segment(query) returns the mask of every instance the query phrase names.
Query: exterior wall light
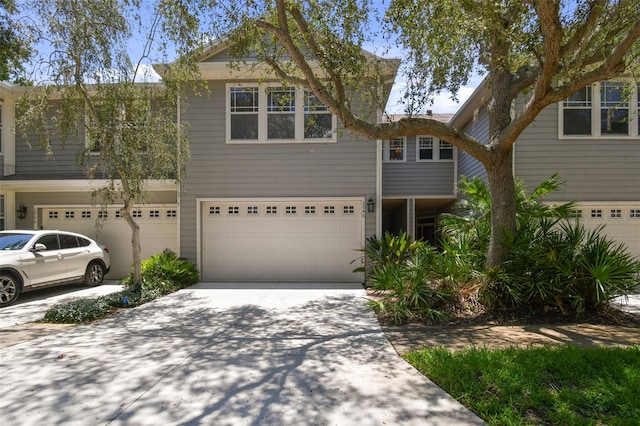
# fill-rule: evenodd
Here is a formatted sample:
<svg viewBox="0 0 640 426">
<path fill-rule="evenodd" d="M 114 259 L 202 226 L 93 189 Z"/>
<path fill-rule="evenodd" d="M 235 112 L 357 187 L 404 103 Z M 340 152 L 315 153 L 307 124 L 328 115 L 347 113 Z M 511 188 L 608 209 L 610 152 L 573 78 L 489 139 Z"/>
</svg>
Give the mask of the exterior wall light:
<svg viewBox="0 0 640 426">
<path fill-rule="evenodd" d="M 375 211 L 375 201 L 370 197 L 367 202 L 367 210 L 370 214 L 371 213 Z"/>
<path fill-rule="evenodd" d="M 25 219 L 27 214 L 27 208 L 25 205 L 21 204 L 19 204 L 16 210 L 16 214 L 18 219 Z"/>
</svg>

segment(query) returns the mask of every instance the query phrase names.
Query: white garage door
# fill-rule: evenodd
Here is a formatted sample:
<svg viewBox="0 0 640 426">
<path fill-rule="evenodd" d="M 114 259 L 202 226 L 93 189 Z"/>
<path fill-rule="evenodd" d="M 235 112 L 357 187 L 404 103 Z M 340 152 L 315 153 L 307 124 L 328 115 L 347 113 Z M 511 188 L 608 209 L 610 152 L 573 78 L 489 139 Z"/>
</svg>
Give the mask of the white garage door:
<svg viewBox="0 0 640 426">
<path fill-rule="evenodd" d="M 590 205 L 580 205 L 581 210 L 582 220 L 586 227 L 593 229 L 600 225 L 605 225 L 604 232 L 609 237 L 625 244 L 631 254 L 640 259 L 640 205 Z"/>
<path fill-rule="evenodd" d="M 349 263 L 361 254 L 356 251 L 364 246 L 362 200 L 348 200 L 262 201 L 209 201 L 203 203 L 202 272 L 204 279 L 219 281 L 286 281 L 341 282 L 360 282 L 361 276 L 352 272 L 356 265 Z"/>
<path fill-rule="evenodd" d="M 56 229 L 76 232 L 84 234 L 96 240 L 109 248 L 112 264 L 111 270 L 107 277 L 117 279 L 128 275 L 131 271 L 132 258 L 131 237 L 131 229 L 121 216 L 118 207 L 110 207 L 104 210 L 99 207 L 87 206 L 77 206 L 59 207 L 42 207 L 42 226 L 46 229 Z M 172 204 L 162 206 L 146 206 L 136 207 L 133 211 L 133 216 L 140 226 L 142 259 L 161 252 L 166 248 L 177 252 L 177 207 Z M 101 230 L 96 231 L 96 221 L 99 216 L 103 219 Z"/>
</svg>

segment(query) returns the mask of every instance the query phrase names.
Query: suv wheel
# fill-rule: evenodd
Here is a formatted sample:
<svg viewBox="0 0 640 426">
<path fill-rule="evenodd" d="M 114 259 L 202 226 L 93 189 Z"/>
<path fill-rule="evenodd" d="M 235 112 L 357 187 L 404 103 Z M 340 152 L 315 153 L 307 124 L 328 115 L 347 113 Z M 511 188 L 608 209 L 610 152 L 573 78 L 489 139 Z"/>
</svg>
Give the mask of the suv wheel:
<svg viewBox="0 0 640 426">
<path fill-rule="evenodd" d="M 7 273 L 0 273 L 0 307 L 8 306 L 9 305 L 16 301 L 21 291 L 21 285 L 19 281 L 11 274 Z"/>
<path fill-rule="evenodd" d="M 104 278 L 105 273 L 104 268 L 100 262 L 94 261 L 88 265 L 85 274 L 85 284 L 89 286 L 97 286 L 101 284 Z"/>
</svg>

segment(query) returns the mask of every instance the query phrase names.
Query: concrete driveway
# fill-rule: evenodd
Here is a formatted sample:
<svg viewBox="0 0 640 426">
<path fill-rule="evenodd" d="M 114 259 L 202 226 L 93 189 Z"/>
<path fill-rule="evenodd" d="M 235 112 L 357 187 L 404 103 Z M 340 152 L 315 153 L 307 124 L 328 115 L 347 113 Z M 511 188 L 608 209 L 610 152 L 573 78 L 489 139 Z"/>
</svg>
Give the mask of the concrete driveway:
<svg viewBox="0 0 640 426">
<path fill-rule="evenodd" d="M 359 285 L 212 284 L 202 283 L 138 308 L 129 310 L 103 321 L 1 349 L 2 373 L 0 392 L 4 397 L 0 423 L 10 425 L 166 425 L 428 425 L 483 424 L 478 418 L 417 372 L 397 355 L 385 337 L 374 316 L 365 306 L 365 292 Z"/>
</svg>

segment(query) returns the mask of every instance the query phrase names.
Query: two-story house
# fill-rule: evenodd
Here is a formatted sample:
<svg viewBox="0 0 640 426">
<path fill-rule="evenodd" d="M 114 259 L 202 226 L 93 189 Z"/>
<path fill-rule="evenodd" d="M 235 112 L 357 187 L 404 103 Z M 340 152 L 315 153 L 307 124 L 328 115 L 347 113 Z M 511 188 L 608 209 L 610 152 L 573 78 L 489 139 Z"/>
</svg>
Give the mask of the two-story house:
<svg viewBox="0 0 640 426">
<path fill-rule="evenodd" d="M 286 87 L 263 72 L 253 74 L 252 67 L 228 67 L 230 58 L 224 45 L 218 45 L 201 57 L 200 70 L 207 83 L 209 95 L 189 97 L 182 119 L 189 123 L 191 159 L 180 188 L 168 181 L 149 181 L 147 199 L 134 213 L 141 227 L 143 257 L 170 248 L 196 263 L 203 280 L 248 281 L 309 281 L 324 282 L 359 281 L 363 277 L 352 272 L 367 237 L 402 231 L 433 242 L 437 214 L 449 210 L 457 198 L 456 185 L 459 176 L 484 176 L 483 167 L 467 154 L 428 134 L 377 142 L 357 137 L 344 129 L 311 92 L 295 87 Z M 514 173 L 531 186 L 558 171 L 567 185 L 547 201 L 580 201 L 583 221 L 589 226 L 605 223 L 607 233 L 627 244 L 633 253 L 640 256 L 640 135 L 638 87 L 633 85 L 633 96 L 621 104 L 621 85 L 614 83 L 600 83 L 559 104 L 546 108 L 515 144 Z M 87 179 L 76 161 L 76 149 L 53 142 L 50 156 L 13 133 L 14 103 L 25 89 L 0 82 L 0 228 L 54 228 L 82 232 L 110 246 L 113 264 L 111 279 L 128 274 L 131 260 L 130 231 L 114 204 L 106 210 L 94 202 L 90 193 L 105 181 Z M 486 102 L 489 90 L 482 84 L 450 121 L 483 141 L 487 138 Z M 389 93 L 399 62 L 389 60 L 385 93 Z M 370 120 L 398 119 L 378 112 Z M 101 228 L 96 231 L 96 218 L 101 218 Z M 436 119 L 446 120 L 450 117 L 434 115 Z"/>
<path fill-rule="evenodd" d="M 536 119 L 519 137 L 514 147 L 513 169 L 516 177 L 523 180 L 530 190 L 555 173 L 559 174 L 564 183 L 560 191 L 548 195 L 544 200 L 551 203 L 578 202 L 579 206 L 577 213 L 586 227 L 593 229 L 601 225 L 608 236 L 625 244 L 633 255 L 640 258 L 640 86 L 635 80 L 621 80 L 601 82 L 585 88 L 564 101 L 545 108 Z M 490 94 L 488 86 L 483 83 L 452 118 L 451 123 L 482 141 L 488 140 L 488 128 L 487 103 Z M 458 174 L 468 176 L 486 176 L 483 166 L 466 153 L 460 152 L 458 156 Z M 523 106 L 516 102 L 515 110 Z"/>
</svg>

